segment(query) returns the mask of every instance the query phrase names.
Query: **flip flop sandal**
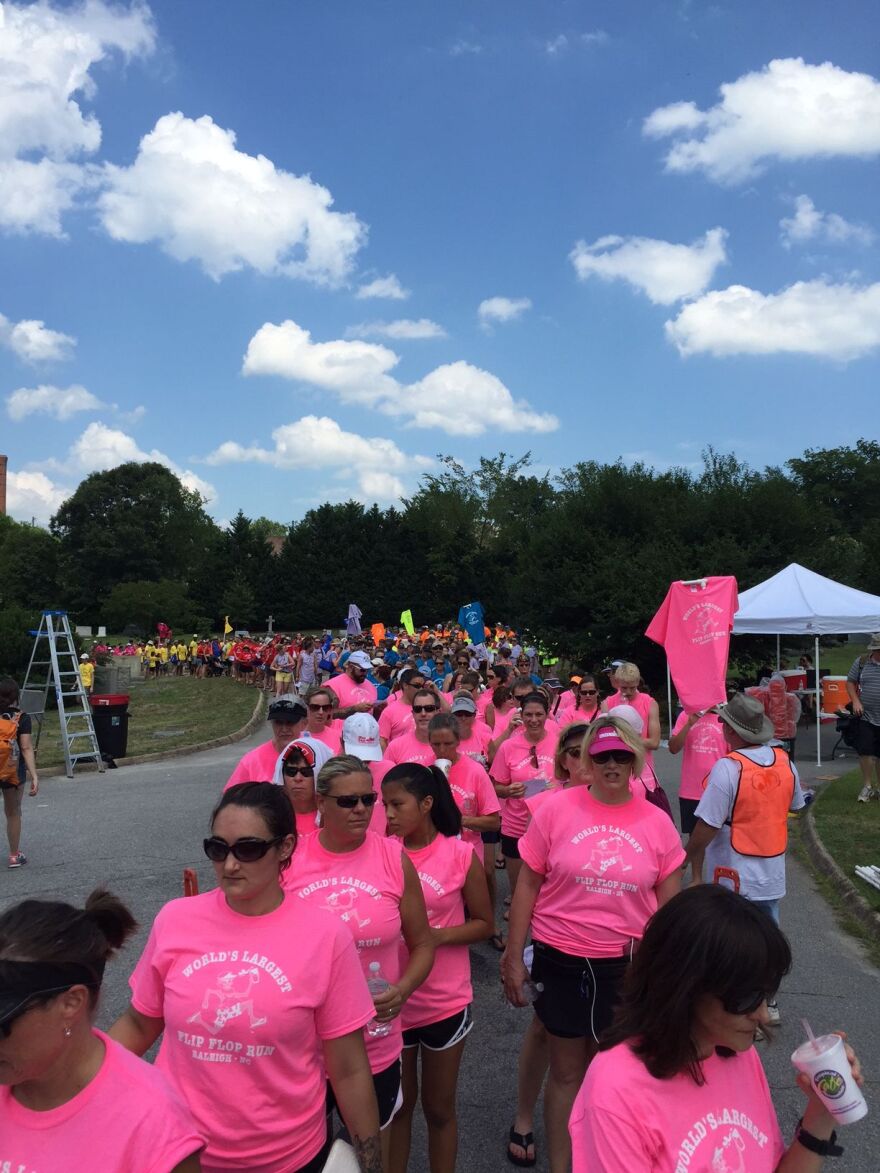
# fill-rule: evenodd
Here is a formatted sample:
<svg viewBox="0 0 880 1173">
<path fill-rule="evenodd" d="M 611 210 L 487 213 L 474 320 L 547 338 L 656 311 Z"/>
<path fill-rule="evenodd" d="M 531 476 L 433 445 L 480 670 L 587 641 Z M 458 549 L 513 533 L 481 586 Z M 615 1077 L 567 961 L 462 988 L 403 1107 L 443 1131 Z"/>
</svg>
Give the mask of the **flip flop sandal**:
<svg viewBox="0 0 880 1173">
<path fill-rule="evenodd" d="M 495 860 L 495 865 L 496 870 L 505 870 L 506 866 L 506 859 L 502 856 Z"/>
<path fill-rule="evenodd" d="M 527 1157 L 520 1157 L 511 1152 L 511 1145 L 515 1145 L 527 1152 L 530 1147 L 534 1148 L 534 1137 L 532 1132 L 525 1134 L 518 1134 L 512 1126 L 509 1132 L 509 1140 L 507 1150 L 507 1160 L 517 1167 L 532 1167 L 536 1165 L 537 1156 Z"/>
</svg>

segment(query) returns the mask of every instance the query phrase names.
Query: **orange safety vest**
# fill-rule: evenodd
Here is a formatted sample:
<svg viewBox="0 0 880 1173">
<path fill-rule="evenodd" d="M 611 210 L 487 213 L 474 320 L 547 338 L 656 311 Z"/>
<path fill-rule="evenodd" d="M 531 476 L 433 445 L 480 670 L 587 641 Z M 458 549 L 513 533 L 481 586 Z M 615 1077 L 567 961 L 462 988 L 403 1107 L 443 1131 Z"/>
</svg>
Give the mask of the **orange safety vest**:
<svg viewBox="0 0 880 1173">
<path fill-rule="evenodd" d="M 740 766 L 740 776 L 729 825 L 731 847 L 739 854 L 752 857 L 771 858 L 784 854 L 787 845 L 788 829 L 788 815 L 794 792 L 794 775 L 788 754 L 781 748 L 773 747 L 774 759 L 770 766 L 759 765 L 745 755 L 734 751 L 726 755 Z"/>
</svg>

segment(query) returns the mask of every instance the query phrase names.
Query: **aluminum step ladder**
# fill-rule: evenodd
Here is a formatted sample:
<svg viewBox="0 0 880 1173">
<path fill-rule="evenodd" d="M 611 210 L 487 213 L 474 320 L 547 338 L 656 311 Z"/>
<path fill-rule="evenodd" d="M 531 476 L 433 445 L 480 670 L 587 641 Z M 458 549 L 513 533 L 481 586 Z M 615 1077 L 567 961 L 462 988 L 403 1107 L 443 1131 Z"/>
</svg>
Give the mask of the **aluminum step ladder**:
<svg viewBox="0 0 880 1173">
<path fill-rule="evenodd" d="M 105 764 L 97 741 L 90 704 L 79 673 L 79 660 L 66 611 L 43 611 L 39 630 L 32 633 L 35 639 L 22 691 L 30 701 L 27 711 L 38 719 L 38 731 L 34 746 L 38 745 L 50 689 L 54 689 L 59 717 L 60 734 L 64 756 L 66 777 L 72 778 L 77 764 L 81 762 L 94 762 L 100 772 L 104 772 Z M 42 693 L 42 711 L 38 713 L 34 702 Z"/>
</svg>

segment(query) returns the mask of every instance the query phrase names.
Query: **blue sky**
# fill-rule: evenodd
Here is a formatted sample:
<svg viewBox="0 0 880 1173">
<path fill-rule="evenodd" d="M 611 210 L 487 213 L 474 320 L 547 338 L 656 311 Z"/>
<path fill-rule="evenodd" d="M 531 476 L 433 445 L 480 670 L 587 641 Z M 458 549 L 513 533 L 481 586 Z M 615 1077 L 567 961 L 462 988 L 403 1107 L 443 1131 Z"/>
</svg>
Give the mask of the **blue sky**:
<svg viewBox="0 0 880 1173">
<path fill-rule="evenodd" d="M 484 0 L 468 3 L 166 0 L 130 5 L 0 3 L 0 449 L 10 456 L 10 513 L 44 522 L 85 474 L 130 459 L 160 459 L 202 492 L 220 522 L 242 510 L 288 522 L 322 500 L 397 501 L 442 452 L 473 465 L 480 455 L 531 450 L 538 469 L 554 471 L 586 458 L 697 466 L 708 443 L 759 467 L 876 432 L 880 308 L 878 186 L 880 87 L 873 5 L 853 1 L 841 8 L 808 0 L 578 3 Z"/>
</svg>

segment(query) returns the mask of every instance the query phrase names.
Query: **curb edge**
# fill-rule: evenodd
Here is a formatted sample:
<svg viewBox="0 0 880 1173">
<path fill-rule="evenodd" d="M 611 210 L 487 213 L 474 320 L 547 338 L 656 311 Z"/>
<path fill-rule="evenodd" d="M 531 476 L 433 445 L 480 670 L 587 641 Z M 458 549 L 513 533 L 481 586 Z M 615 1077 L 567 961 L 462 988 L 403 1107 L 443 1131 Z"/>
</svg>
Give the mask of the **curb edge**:
<svg viewBox="0 0 880 1173">
<path fill-rule="evenodd" d="M 824 846 L 815 826 L 812 810 L 808 809 L 801 823 L 802 830 L 801 839 L 812 864 L 829 879 L 846 905 L 849 913 L 868 929 L 880 934 L 880 914 L 873 909 L 861 895 Z"/>
</svg>

